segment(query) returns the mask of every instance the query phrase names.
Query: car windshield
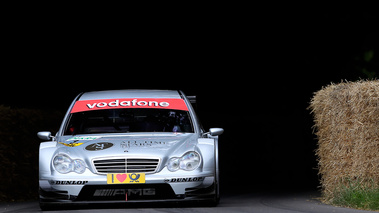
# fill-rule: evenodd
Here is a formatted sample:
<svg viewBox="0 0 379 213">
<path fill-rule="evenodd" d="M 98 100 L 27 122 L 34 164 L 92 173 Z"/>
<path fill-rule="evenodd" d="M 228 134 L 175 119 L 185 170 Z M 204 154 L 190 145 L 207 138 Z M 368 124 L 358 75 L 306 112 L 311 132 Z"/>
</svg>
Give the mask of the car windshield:
<svg viewBox="0 0 379 213">
<path fill-rule="evenodd" d="M 65 130 L 65 135 L 89 134 L 108 133 L 144 132 L 188 132 L 192 133 L 194 132 L 191 120 L 188 111 L 165 109 L 128 108 L 130 109 L 110 109 L 87 111 L 72 113 Z"/>
</svg>

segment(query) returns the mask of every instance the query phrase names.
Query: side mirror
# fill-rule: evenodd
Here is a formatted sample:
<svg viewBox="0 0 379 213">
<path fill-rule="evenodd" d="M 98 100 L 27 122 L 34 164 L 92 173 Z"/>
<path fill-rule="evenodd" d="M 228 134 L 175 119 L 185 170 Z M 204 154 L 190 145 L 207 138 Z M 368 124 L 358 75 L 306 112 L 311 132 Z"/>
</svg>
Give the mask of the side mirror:
<svg viewBox="0 0 379 213">
<path fill-rule="evenodd" d="M 42 139 L 43 140 L 50 140 L 54 137 L 51 136 L 51 132 L 47 131 L 42 131 L 37 133 L 38 138 Z"/>
<path fill-rule="evenodd" d="M 210 128 L 209 130 L 209 134 L 212 136 L 216 136 L 221 135 L 224 131 L 224 129 L 220 128 Z"/>
</svg>

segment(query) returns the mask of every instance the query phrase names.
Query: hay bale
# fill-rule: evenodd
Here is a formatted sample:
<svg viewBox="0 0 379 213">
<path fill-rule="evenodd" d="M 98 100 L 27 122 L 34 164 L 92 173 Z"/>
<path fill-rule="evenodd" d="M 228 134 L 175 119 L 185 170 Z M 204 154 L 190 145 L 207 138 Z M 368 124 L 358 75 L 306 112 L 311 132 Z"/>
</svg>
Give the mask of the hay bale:
<svg viewBox="0 0 379 213">
<path fill-rule="evenodd" d="M 316 152 L 318 160 L 319 173 L 321 177 L 321 184 L 324 198 L 329 199 L 333 199 L 333 193 L 339 190 L 339 187 L 350 187 L 353 180 L 364 186 L 373 187 L 378 187 L 379 173 L 379 80 L 367 81 L 361 81 L 355 82 L 345 82 L 338 84 L 332 84 L 315 93 L 310 105 L 314 117 L 315 127 L 315 133 L 318 138 L 318 148 Z"/>
</svg>

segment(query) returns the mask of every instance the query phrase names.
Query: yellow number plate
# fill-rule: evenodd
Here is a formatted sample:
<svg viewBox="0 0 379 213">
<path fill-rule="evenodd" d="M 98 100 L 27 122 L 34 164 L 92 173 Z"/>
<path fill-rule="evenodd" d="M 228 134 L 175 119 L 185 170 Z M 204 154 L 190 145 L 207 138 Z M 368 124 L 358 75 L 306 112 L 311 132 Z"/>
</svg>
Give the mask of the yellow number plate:
<svg viewBox="0 0 379 213">
<path fill-rule="evenodd" d="M 145 173 L 114 173 L 110 174 L 107 174 L 107 184 L 136 184 L 145 183 Z"/>
</svg>

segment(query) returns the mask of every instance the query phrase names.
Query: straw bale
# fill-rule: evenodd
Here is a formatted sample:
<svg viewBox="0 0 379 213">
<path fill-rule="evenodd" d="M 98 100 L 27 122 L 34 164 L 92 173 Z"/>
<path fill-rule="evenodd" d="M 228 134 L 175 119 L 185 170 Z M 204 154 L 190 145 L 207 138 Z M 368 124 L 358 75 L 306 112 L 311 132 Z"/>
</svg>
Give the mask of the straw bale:
<svg viewBox="0 0 379 213">
<path fill-rule="evenodd" d="M 350 180 L 354 180 L 365 186 L 371 186 L 378 187 L 379 183 L 379 87 L 379 80 L 365 81 L 362 80 L 357 82 L 342 82 L 338 84 L 332 84 L 323 88 L 315 94 L 311 101 L 310 108 L 313 114 L 315 123 L 314 129 L 318 139 L 318 148 L 315 153 L 318 157 L 318 165 L 321 185 L 323 193 L 327 197 L 331 197 L 333 192 L 343 185 L 348 188 Z"/>
</svg>

